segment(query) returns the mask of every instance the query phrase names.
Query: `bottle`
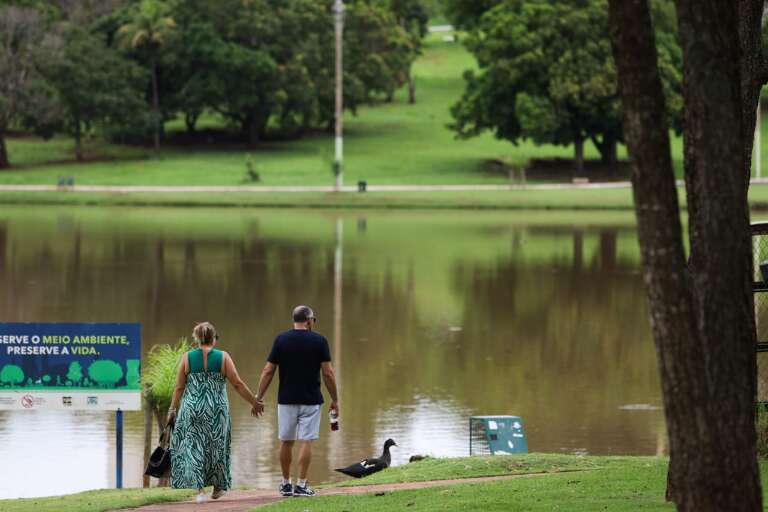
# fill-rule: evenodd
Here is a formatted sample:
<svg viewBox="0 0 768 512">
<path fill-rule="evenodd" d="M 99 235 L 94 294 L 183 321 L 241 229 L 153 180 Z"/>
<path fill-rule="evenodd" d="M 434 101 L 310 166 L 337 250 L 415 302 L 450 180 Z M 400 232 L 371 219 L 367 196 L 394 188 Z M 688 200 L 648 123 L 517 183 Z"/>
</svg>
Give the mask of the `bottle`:
<svg viewBox="0 0 768 512">
<path fill-rule="evenodd" d="M 330 431 L 335 431 L 339 430 L 339 424 L 338 420 L 339 416 L 337 412 L 338 411 L 333 410 L 329 411 L 330 427 Z"/>
</svg>

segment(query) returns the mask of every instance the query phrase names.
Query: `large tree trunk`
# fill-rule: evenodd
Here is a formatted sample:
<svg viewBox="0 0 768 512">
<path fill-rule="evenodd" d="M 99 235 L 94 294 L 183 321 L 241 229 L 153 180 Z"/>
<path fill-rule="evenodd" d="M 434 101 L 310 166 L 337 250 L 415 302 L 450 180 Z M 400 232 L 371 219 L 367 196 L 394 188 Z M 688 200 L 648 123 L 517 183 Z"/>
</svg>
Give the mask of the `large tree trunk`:
<svg viewBox="0 0 768 512">
<path fill-rule="evenodd" d="M 690 224 L 690 260 L 686 265 L 661 84 L 647 0 L 609 0 L 609 22 L 623 105 L 625 134 L 633 165 L 632 177 L 644 276 L 650 301 L 651 319 L 657 351 L 670 445 L 668 496 L 683 511 L 762 510 L 762 499 L 755 450 L 754 400 L 755 396 L 755 345 L 751 287 L 751 248 L 746 191 L 744 142 L 751 136 L 744 121 L 740 85 L 738 23 L 736 8 L 728 1 L 704 3 L 678 0 L 678 15 L 684 54 L 685 162 Z"/>
<path fill-rule="evenodd" d="M 4 132 L 0 129 L 0 169 L 6 169 L 10 168 L 10 163 L 6 147 Z"/>
<path fill-rule="evenodd" d="M 152 92 L 154 140 L 154 147 L 155 151 L 158 151 L 160 146 L 160 123 L 159 100 L 159 91 L 157 67 L 155 59 L 153 59 L 151 66 Z"/>
<path fill-rule="evenodd" d="M 700 455 L 672 477 L 676 484 L 706 477 L 708 490 L 692 496 L 681 495 L 676 502 L 685 504 L 688 510 L 704 510 L 698 503 L 716 503 L 720 510 L 762 510 L 762 499 L 756 455 L 755 409 L 756 389 L 756 357 L 753 298 L 751 289 L 752 275 L 751 237 L 747 196 L 750 171 L 749 156 L 754 127 L 756 102 L 743 94 L 742 82 L 748 78 L 754 81 L 754 70 L 743 69 L 739 28 L 739 7 L 730 0 L 709 3 L 681 0 L 677 5 L 681 40 L 684 51 L 683 87 L 684 107 L 684 163 L 689 215 L 691 246 L 689 264 L 699 340 L 705 352 L 704 368 L 708 390 L 707 426 L 698 430 L 698 446 L 688 447 Z M 702 453 L 701 443 L 713 447 Z M 731 481 L 720 479 L 725 475 L 733 475 Z"/>
</svg>

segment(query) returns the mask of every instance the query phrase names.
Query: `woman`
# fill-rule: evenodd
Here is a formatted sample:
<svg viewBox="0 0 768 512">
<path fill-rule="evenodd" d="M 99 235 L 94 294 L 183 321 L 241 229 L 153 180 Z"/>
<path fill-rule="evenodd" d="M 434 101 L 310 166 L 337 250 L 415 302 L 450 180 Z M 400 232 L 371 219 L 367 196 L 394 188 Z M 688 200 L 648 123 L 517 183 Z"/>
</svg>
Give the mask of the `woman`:
<svg viewBox="0 0 768 512">
<path fill-rule="evenodd" d="M 199 344 L 198 348 L 183 355 L 180 362 L 175 389 L 168 415 L 168 422 L 175 425 L 171 443 L 171 455 L 172 459 L 171 480 L 173 488 L 191 488 L 200 490 L 196 502 L 204 502 L 208 497 L 203 487 L 213 486 L 212 499 L 219 499 L 231 486 L 231 465 L 230 458 L 231 422 L 225 381 L 229 380 L 241 397 L 254 407 L 257 400 L 245 383 L 240 379 L 234 363 L 228 353 L 214 348 L 218 339 L 214 326 L 207 322 L 196 325 L 193 331 L 193 339 Z M 183 393 L 183 400 L 177 417 L 176 408 Z"/>
</svg>

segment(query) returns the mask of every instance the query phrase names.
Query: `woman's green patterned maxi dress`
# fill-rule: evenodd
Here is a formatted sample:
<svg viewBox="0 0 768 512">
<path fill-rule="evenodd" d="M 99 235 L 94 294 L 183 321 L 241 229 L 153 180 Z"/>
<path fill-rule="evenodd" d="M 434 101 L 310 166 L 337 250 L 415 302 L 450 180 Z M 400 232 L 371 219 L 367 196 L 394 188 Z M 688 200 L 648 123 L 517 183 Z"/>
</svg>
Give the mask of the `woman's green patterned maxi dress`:
<svg viewBox="0 0 768 512">
<path fill-rule="evenodd" d="M 171 479 L 173 488 L 198 489 L 212 485 L 216 488 L 225 490 L 231 488 L 231 465 L 230 460 L 231 424 L 225 378 L 222 374 L 222 351 L 213 349 L 208 353 L 208 370 L 203 369 L 203 354 L 201 348 L 188 352 L 189 368 L 186 387 L 172 436 L 171 447 L 172 466 Z"/>
</svg>

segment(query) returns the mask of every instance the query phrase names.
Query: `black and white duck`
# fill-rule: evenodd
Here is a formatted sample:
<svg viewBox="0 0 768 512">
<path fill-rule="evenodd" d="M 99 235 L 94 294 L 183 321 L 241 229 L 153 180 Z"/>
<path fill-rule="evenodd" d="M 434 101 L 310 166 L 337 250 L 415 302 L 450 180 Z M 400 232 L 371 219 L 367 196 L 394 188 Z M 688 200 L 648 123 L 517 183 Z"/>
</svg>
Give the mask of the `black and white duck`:
<svg viewBox="0 0 768 512">
<path fill-rule="evenodd" d="M 391 456 L 389 450 L 391 446 L 397 446 L 394 440 L 388 439 L 384 442 L 383 452 L 380 458 L 368 458 L 344 468 L 334 469 L 337 471 L 352 477 L 361 478 L 372 474 L 382 470 L 390 466 L 391 460 Z"/>
</svg>

